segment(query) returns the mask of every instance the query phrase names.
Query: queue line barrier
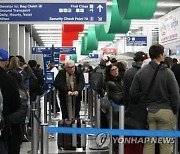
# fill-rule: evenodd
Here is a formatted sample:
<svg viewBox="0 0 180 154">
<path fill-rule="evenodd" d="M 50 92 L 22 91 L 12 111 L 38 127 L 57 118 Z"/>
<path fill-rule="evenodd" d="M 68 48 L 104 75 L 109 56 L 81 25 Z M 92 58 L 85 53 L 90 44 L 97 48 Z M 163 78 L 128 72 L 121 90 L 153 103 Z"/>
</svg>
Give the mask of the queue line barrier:
<svg viewBox="0 0 180 154">
<path fill-rule="evenodd" d="M 132 130 L 124 129 L 124 106 L 122 105 L 118 105 L 112 102 L 97 95 L 98 94 L 91 89 L 86 90 L 90 96 L 95 95 L 94 98 L 95 96 L 96 105 L 98 105 L 99 103 L 99 107 L 96 111 L 97 114 L 100 113 L 100 102 L 101 100 L 109 105 L 110 119 L 110 124 L 109 122 L 110 129 L 101 129 L 97 127 L 98 128 L 78 128 L 64 127 L 60 127 L 48 126 L 45 116 L 47 116 L 47 113 L 45 113 L 44 114 L 44 119 L 42 122 L 35 113 L 33 118 L 40 126 L 41 124 L 41 154 L 48 154 L 48 133 L 56 133 L 75 134 L 91 134 L 98 135 L 102 133 L 105 133 L 111 136 L 111 140 L 112 141 L 112 137 L 113 136 L 120 136 L 118 137 L 131 136 L 150 137 L 173 137 L 175 138 L 180 137 L 180 131 L 154 130 Z M 111 109 L 114 108 L 119 109 L 119 129 L 112 129 L 112 123 L 113 119 L 112 114 L 113 110 Z M 119 146 L 119 153 L 123 154 L 124 152 L 124 143 L 120 143 Z M 92 110 L 93 106 L 94 105 L 90 106 L 89 101 L 91 100 L 92 102 L 92 97 L 86 97 L 88 98 L 88 109 Z M 109 153 L 112 153 L 112 142 L 111 142 L 110 141 L 111 146 L 110 144 Z M 88 112 L 88 117 L 92 118 L 93 114 L 93 113 Z M 175 148 L 174 154 L 176 154 L 177 150 Z M 92 95 L 88 92 L 92 92 Z M 44 95 L 44 97 L 47 93 L 47 91 Z M 97 118 L 95 119 L 99 121 L 100 121 L 100 119 L 98 120 Z M 44 101 L 45 105 L 47 102 Z M 100 118 L 101 117 L 99 115 L 98 118 Z M 32 154 L 37 154 L 36 152 Z M 47 108 L 46 107 L 46 112 L 47 112 Z"/>
<path fill-rule="evenodd" d="M 49 124 L 51 124 L 51 104 L 52 106 L 51 100 L 53 100 L 53 116 L 55 116 L 55 105 L 56 89 L 53 87 L 51 87 L 51 88 L 45 91 L 42 96 L 37 96 L 36 101 L 32 102 L 31 103 L 32 110 L 31 111 L 31 128 L 32 130 L 31 135 L 32 139 L 31 144 L 31 153 L 34 154 L 38 154 L 39 152 L 39 143 L 41 143 L 40 148 L 40 153 L 43 154 L 48 154 L 48 134 L 47 129 Z M 44 100 L 43 104 L 44 108 L 43 115 L 41 115 L 41 100 L 44 96 Z M 48 112 L 47 108 L 48 108 L 47 104 L 48 101 L 49 103 L 49 119 L 47 118 L 48 116 Z M 40 135 L 41 134 L 41 142 L 39 141 Z M 39 130 L 41 130 L 41 133 L 40 132 Z M 51 98 L 52 96 L 53 98 L 53 99 Z"/>
</svg>

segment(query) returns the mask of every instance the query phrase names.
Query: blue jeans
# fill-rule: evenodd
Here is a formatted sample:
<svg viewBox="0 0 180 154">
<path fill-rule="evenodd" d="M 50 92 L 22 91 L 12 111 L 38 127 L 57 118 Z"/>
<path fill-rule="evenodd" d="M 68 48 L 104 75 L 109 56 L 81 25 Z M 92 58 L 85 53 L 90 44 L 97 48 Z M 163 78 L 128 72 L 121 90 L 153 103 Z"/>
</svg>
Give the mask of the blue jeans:
<svg viewBox="0 0 180 154">
<path fill-rule="evenodd" d="M 3 141 L 0 141 L 0 154 L 8 154 L 8 152 L 7 143 Z"/>
</svg>

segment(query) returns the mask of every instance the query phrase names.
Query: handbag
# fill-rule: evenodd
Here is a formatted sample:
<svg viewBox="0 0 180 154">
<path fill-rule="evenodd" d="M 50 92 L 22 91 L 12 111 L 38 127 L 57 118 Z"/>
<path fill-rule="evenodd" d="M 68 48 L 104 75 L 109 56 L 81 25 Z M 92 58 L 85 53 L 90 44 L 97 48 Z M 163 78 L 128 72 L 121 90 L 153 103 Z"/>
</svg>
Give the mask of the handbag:
<svg viewBox="0 0 180 154">
<path fill-rule="evenodd" d="M 148 121 L 147 123 L 148 112 L 145 102 L 140 101 L 140 103 L 134 104 L 130 106 L 129 107 L 126 111 L 125 114 L 124 125 L 126 129 L 148 129 Z M 152 87 L 156 76 L 159 70 L 161 65 L 163 64 L 161 62 L 156 69 L 152 79 L 148 88 L 147 92 L 146 92 L 143 100 L 145 100 L 145 99 L 148 95 Z"/>
</svg>

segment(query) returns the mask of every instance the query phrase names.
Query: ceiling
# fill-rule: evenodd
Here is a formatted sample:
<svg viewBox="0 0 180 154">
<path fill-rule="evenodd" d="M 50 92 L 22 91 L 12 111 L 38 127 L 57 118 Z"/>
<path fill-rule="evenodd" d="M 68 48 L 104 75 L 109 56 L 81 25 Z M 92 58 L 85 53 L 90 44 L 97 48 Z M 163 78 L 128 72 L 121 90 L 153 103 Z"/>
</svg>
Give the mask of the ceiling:
<svg viewBox="0 0 180 154">
<path fill-rule="evenodd" d="M 60 43 L 58 44 L 54 46 L 61 46 L 60 40 L 61 41 L 62 24 L 50 24 L 46 25 L 42 24 L 37 25 L 26 25 L 26 29 L 27 28 L 29 32 L 30 30 L 33 37 L 34 37 L 38 44 L 40 46 L 52 46 L 52 44 Z M 180 6 L 180 0 L 159 0 L 158 3 L 157 8 L 152 19 L 150 20 L 132 20 L 130 28 L 130 32 L 132 33 L 136 31 L 141 30 L 141 26 L 143 23 L 150 24 L 157 26 L 158 26 L 158 24 L 157 19 Z M 87 33 L 87 30 L 89 26 L 95 26 L 93 25 L 85 25 L 85 30 L 81 33 L 80 34 L 78 40 L 76 41 L 77 45 L 80 41 L 82 36 L 84 36 L 84 33 Z M 119 34 L 117 34 L 115 38 L 116 39 L 119 37 L 123 36 Z M 101 42 L 98 43 L 102 46 L 107 44 L 101 44 Z M 76 46 L 75 41 L 73 45 Z M 49 45 L 47 45 L 49 40 Z M 110 1 L 112 0 L 108 0 L 108 2 Z"/>
</svg>

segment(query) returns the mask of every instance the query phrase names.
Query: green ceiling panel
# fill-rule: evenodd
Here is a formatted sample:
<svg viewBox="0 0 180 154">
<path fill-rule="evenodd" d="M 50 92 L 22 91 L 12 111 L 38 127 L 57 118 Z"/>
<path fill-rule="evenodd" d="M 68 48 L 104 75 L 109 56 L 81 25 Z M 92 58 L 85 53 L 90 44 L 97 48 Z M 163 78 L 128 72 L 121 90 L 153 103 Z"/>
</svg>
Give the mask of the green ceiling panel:
<svg viewBox="0 0 180 154">
<path fill-rule="evenodd" d="M 77 60 L 77 55 L 71 55 L 71 60 L 73 60 L 76 64 Z"/>
<path fill-rule="evenodd" d="M 119 11 L 121 15 L 124 19 L 148 19 L 152 18 L 153 15 L 156 9 L 158 0 L 117 0 L 118 5 L 119 9 Z"/>
<path fill-rule="evenodd" d="M 81 55 L 90 55 L 88 54 L 92 52 L 90 51 L 88 51 L 87 48 L 87 36 L 83 36 L 85 37 L 82 37 L 81 46 Z"/>
<path fill-rule="evenodd" d="M 119 9 L 117 4 L 117 0 L 113 0 L 113 2 L 112 6 L 107 6 L 107 24 L 105 25 L 104 26 L 106 32 L 109 33 L 127 33 L 130 27 L 131 21 L 132 20 L 127 19 L 123 19 L 119 12 Z"/>
<path fill-rule="evenodd" d="M 113 41 L 115 37 L 115 34 L 110 34 L 105 32 L 104 25 L 97 25 L 95 26 L 96 36 L 98 41 Z"/>
<path fill-rule="evenodd" d="M 88 27 L 87 41 L 87 49 L 85 49 L 89 51 L 96 50 L 98 49 L 98 41 L 96 37 L 95 27 L 90 27 L 89 29 Z"/>
</svg>

